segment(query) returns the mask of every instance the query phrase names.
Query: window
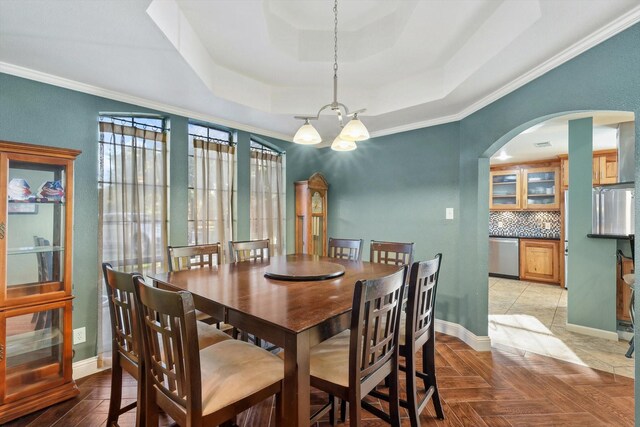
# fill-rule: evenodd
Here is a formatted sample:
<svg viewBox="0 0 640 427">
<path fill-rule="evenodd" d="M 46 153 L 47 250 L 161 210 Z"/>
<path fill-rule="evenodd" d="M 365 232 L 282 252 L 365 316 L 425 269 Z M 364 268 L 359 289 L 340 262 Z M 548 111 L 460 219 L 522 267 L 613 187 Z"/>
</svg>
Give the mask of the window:
<svg viewBox="0 0 640 427">
<path fill-rule="evenodd" d="M 224 261 L 227 250 L 227 242 L 232 239 L 232 234 L 235 220 L 234 215 L 236 156 L 230 132 L 195 124 L 189 124 L 189 170 L 188 241 L 190 245 L 220 242 Z"/>
<path fill-rule="evenodd" d="M 258 141 L 251 139 L 251 163 L 250 167 L 251 179 L 250 222 L 250 239 L 270 239 L 271 249 L 274 255 L 281 255 L 286 253 L 285 242 L 285 216 L 284 211 L 285 197 L 284 174 L 285 176 L 284 154 Z"/>
<path fill-rule="evenodd" d="M 163 270 L 167 240 L 168 219 L 167 214 L 167 132 L 164 119 L 155 117 L 104 116 L 99 118 L 99 174 L 98 178 L 100 207 L 99 218 L 99 237 L 102 262 L 110 262 L 117 269 L 148 274 Z"/>
</svg>

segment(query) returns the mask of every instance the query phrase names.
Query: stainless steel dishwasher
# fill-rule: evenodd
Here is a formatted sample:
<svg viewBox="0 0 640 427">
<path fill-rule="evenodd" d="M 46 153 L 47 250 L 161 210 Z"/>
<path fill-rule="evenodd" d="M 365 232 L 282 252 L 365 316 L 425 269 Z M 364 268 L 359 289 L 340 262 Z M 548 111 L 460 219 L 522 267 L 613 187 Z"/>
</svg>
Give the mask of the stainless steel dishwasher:
<svg viewBox="0 0 640 427">
<path fill-rule="evenodd" d="M 519 278 L 519 238 L 494 237 L 489 237 L 489 274 L 492 276 L 515 278 Z"/>
</svg>

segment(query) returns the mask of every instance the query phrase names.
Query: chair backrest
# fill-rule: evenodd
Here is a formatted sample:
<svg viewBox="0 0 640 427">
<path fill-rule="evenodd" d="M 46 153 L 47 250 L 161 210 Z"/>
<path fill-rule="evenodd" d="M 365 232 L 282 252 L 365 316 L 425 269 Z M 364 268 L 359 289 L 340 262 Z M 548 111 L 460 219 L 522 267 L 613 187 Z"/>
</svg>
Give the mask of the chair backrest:
<svg viewBox="0 0 640 427">
<path fill-rule="evenodd" d="M 103 263 L 102 268 L 105 282 L 110 313 L 113 347 L 113 352 L 118 352 L 121 357 L 121 362 L 131 374 L 131 368 L 137 369 L 142 361 L 142 339 L 137 310 L 137 305 L 134 290 L 133 278 L 140 275 L 133 273 L 126 273 L 114 270 L 109 263 Z"/>
<path fill-rule="evenodd" d="M 179 292 L 166 291 L 146 285 L 142 276 L 136 276 L 134 280 L 136 296 L 139 308 L 139 319 L 142 331 L 145 353 L 147 391 L 152 393 L 146 397 L 152 401 L 148 404 L 157 404 L 177 421 L 182 424 L 183 420 L 175 419 L 176 415 L 183 419 L 190 416 L 201 417 L 202 411 L 200 363 L 195 312 L 192 294 L 183 291 Z"/>
<path fill-rule="evenodd" d="M 229 248 L 231 259 L 234 263 L 251 261 L 254 262 L 262 262 L 269 261 L 270 255 L 269 244 L 270 242 L 268 238 L 263 240 L 241 241 L 229 241 Z"/>
<path fill-rule="evenodd" d="M 215 265 L 220 265 L 221 250 L 219 242 L 212 244 L 208 244 L 189 246 L 168 246 L 169 270 L 174 271 L 189 270 L 193 268 L 211 267 Z"/>
<path fill-rule="evenodd" d="M 377 384 L 391 372 L 391 364 L 397 356 L 400 319 L 406 271 L 405 267 L 395 273 L 382 278 L 358 281 L 355 287 L 350 331 L 349 372 L 351 385 L 368 383 L 368 387 Z"/>
<path fill-rule="evenodd" d="M 434 333 L 434 323 L 435 307 L 437 286 L 442 256 L 441 254 L 437 254 L 434 259 L 426 261 L 416 262 L 411 265 L 409 276 L 407 305 L 406 308 L 406 323 L 405 342 L 418 348 L 422 346 Z"/>
<path fill-rule="evenodd" d="M 371 241 L 370 248 L 370 262 L 375 263 L 398 265 L 411 265 L 413 261 L 413 257 L 414 243 Z"/>
<path fill-rule="evenodd" d="M 328 257 L 355 261 L 360 261 L 362 257 L 363 239 L 351 239 L 329 238 L 328 249 Z"/>
</svg>

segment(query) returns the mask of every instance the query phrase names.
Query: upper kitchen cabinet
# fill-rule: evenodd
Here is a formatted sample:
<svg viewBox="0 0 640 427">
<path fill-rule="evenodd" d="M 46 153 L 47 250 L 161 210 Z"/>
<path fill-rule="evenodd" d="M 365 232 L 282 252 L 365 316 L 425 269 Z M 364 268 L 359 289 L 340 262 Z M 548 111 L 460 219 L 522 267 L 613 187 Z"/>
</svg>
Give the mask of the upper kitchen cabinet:
<svg viewBox="0 0 640 427">
<path fill-rule="evenodd" d="M 555 167 L 553 168 L 543 168 L 523 169 L 523 209 L 532 210 L 559 210 L 559 168 Z"/>
<path fill-rule="evenodd" d="M 559 202 L 560 172 L 557 161 L 551 162 L 546 161 L 529 164 L 521 164 L 510 167 L 499 166 L 490 172 L 490 210 L 559 210 L 560 206 Z"/>
<path fill-rule="evenodd" d="M 520 196 L 521 180 L 521 173 L 518 168 L 513 170 L 499 171 L 492 171 L 490 174 L 490 209 L 495 210 L 512 210 L 521 208 Z"/>
<path fill-rule="evenodd" d="M 618 154 L 617 150 L 614 149 L 610 150 L 604 150 L 593 152 L 592 175 L 592 185 L 594 186 L 606 184 L 613 184 L 618 182 Z M 562 189 L 564 190 L 568 189 L 569 183 L 569 161 L 566 154 L 558 156 L 561 162 L 561 181 Z"/>
<path fill-rule="evenodd" d="M 593 159 L 593 185 L 612 184 L 618 182 L 618 173 L 617 150 L 610 150 L 606 151 L 595 152 Z"/>
</svg>

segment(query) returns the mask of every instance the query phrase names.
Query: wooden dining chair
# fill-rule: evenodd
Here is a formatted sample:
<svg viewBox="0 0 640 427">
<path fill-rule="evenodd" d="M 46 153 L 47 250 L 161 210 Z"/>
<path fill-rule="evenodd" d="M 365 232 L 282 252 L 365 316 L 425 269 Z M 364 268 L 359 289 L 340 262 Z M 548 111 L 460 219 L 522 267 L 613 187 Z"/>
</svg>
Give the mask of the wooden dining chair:
<svg viewBox="0 0 640 427">
<path fill-rule="evenodd" d="M 221 250 L 220 243 L 209 244 L 186 246 L 168 246 L 169 269 L 171 272 L 195 269 L 195 268 L 212 267 L 220 265 L 221 261 Z M 231 329 L 231 326 L 222 323 L 224 319 L 217 319 L 210 315 L 199 310 L 196 310 L 196 319 L 207 324 L 215 324 L 218 328 L 226 331 Z"/>
<path fill-rule="evenodd" d="M 137 302 L 139 306 L 138 317 L 141 325 L 145 352 L 145 372 L 146 420 L 148 425 L 157 426 L 159 407 L 181 426 L 215 426 L 225 423 L 230 423 L 237 414 L 276 394 L 276 425 L 280 424 L 283 413 L 281 394 L 284 371 L 283 362 L 277 357 L 257 347 L 238 340 L 226 340 L 200 350 L 196 343 L 197 330 L 193 298 L 189 292 L 172 292 L 146 286 L 139 276 L 134 279 Z"/>
<path fill-rule="evenodd" d="M 414 243 L 376 241 L 372 240 L 370 246 L 370 262 L 375 263 L 398 265 L 411 265 L 413 262 Z"/>
<path fill-rule="evenodd" d="M 193 268 L 212 267 L 221 264 L 221 252 L 220 243 L 186 246 L 168 246 L 168 251 L 169 267 L 170 271 L 176 271 L 189 270 Z"/>
<path fill-rule="evenodd" d="M 399 341 L 399 355 L 405 359 L 405 365 L 400 365 L 399 369 L 406 372 L 406 384 L 407 400 L 400 400 L 400 405 L 408 409 L 411 427 L 418 427 L 420 423 L 419 417 L 429 400 L 433 400 L 436 415 L 438 419 L 445 419 L 437 384 L 435 366 L 435 335 L 434 324 L 436 293 L 442 255 L 438 254 L 430 261 L 414 262 L 411 266 L 408 283 L 406 312 L 402 317 Z M 422 371 L 418 371 L 416 358 L 418 350 L 422 350 Z M 421 392 L 422 397 L 418 399 L 417 378 L 422 379 L 424 388 Z M 389 396 L 374 390 L 372 396 L 387 400 Z"/>
<path fill-rule="evenodd" d="M 358 281 L 355 286 L 350 329 L 343 332 L 311 348 L 310 353 L 310 362 L 311 386 L 327 392 L 331 397 L 329 405 L 314 414 L 313 423 L 328 411 L 332 410 L 331 422 L 335 424 L 335 397 L 349 403 L 350 426 L 361 426 L 361 407 L 395 426 L 400 426 L 398 375 L 398 344 L 400 328 L 401 302 L 403 296 L 406 268 L 384 278 Z M 388 377 L 390 381 L 390 410 L 389 414 L 363 400 L 371 391 Z"/>
<path fill-rule="evenodd" d="M 229 246 L 230 256 L 233 263 L 244 262 L 264 262 L 269 261 L 270 257 L 269 239 L 265 239 L 263 240 L 239 241 L 229 241 Z"/>
<path fill-rule="evenodd" d="M 328 247 L 328 257 L 354 261 L 361 261 L 362 257 L 363 239 L 351 239 L 329 238 Z"/>
<path fill-rule="evenodd" d="M 142 279 L 140 275 L 133 273 L 126 273 L 114 270 L 109 263 L 103 263 L 102 268 L 105 282 L 111 322 L 112 340 L 111 395 L 107 423 L 109 427 L 116 425 L 120 415 L 136 407 L 136 402 L 121 408 L 122 386 L 122 373 L 123 369 L 139 382 L 137 401 L 138 407 L 136 415 L 136 426 L 145 426 L 144 417 L 144 400 L 142 396 L 143 391 L 144 365 L 142 339 L 137 312 L 137 304 L 135 299 L 133 277 Z M 200 323 L 197 329 L 198 337 L 197 341 L 200 348 L 204 348 L 222 341 L 232 339 L 228 335 L 211 326 Z"/>
</svg>

